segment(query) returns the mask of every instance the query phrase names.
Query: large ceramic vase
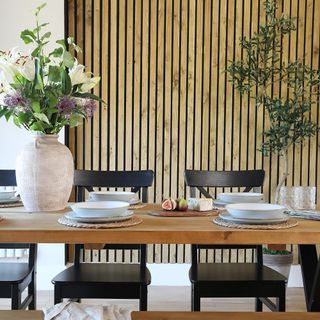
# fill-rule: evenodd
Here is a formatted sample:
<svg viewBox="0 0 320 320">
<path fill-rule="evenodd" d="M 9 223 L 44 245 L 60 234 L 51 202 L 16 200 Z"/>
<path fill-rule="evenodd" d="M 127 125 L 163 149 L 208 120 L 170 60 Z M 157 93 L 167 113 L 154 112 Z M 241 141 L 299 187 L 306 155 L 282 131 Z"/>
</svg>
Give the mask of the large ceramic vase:
<svg viewBox="0 0 320 320">
<path fill-rule="evenodd" d="M 69 149 L 58 141 L 58 135 L 34 135 L 33 142 L 27 144 L 18 155 L 16 165 L 16 174 L 18 190 L 20 194 L 23 204 L 28 212 L 51 211 L 57 211 L 65 208 L 69 199 L 73 183 L 74 168 L 72 155 Z"/>
</svg>

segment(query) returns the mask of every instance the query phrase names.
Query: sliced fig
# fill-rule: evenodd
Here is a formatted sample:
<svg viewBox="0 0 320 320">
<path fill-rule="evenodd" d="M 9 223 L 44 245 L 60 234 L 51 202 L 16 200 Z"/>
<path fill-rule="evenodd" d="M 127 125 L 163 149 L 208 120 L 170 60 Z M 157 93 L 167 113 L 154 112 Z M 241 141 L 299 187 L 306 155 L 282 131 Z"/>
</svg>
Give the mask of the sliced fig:
<svg viewBox="0 0 320 320">
<path fill-rule="evenodd" d="M 162 204 L 162 208 L 165 210 L 170 211 L 175 210 L 176 206 L 176 201 L 174 199 L 168 198 L 169 199 L 165 199 Z"/>
</svg>

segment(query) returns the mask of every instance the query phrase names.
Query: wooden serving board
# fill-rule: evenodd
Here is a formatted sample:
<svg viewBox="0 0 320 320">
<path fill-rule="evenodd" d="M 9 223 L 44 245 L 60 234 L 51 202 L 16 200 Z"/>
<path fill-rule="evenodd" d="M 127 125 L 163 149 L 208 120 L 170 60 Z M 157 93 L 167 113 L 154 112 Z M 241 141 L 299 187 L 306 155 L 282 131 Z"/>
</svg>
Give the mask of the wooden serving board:
<svg viewBox="0 0 320 320">
<path fill-rule="evenodd" d="M 190 211 L 192 210 L 186 211 L 172 211 L 160 210 L 158 211 L 149 211 L 148 214 L 153 216 L 168 217 L 194 217 L 211 216 L 215 216 L 219 214 L 219 210 L 203 211 Z"/>
</svg>

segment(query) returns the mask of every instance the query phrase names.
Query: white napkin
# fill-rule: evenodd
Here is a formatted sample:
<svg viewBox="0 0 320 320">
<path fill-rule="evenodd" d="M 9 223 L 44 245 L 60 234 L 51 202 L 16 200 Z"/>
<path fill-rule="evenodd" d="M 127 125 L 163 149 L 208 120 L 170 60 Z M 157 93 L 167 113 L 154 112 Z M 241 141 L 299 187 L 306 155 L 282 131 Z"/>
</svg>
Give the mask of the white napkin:
<svg viewBox="0 0 320 320">
<path fill-rule="evenodd" d="M 131 310 L 115 305 L 104 307 L 97 305 L 88 305 L 80 303 L 72 302 L 69 301 L 57 304 L 49 308 L 44 309 L 45 319 L 43 320 L 91 320 L 131 320 Z"/>
</svg>

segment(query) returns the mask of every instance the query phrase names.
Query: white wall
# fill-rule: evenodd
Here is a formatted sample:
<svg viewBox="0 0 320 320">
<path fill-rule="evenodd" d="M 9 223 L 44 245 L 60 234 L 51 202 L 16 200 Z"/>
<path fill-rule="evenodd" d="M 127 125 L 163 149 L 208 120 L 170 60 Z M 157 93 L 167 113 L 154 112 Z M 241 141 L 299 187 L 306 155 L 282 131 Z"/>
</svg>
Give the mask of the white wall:
<svg viewBox="0 0 320 320">
<path fill-rule="evenodd" d="M 4 51 L 14 47 L 18 47 L 25 52 L 29 52 L 31 46 L 25 46 L 19 36 L 20 32 L 27 28 L 33 28 L 35 23 L 34 21 L 33 10 L 40 4 L 44 3 L 44 0 L 1 0 L 0 23 L 0 50 Z M 4 119 L 0 119 L 0 168 L 5 169 L 10 169 L 15 168 L 15 159 L 21 147 L 32 139 L 30 134 L 23 129 L 16 128 L 11 122 L 7 123 Z M 52 289 L 51 278 L 64 268 L 64 245 L 39 245 L 38 272 L 38 290 Z M 64 0 L 47 0 L 47 5 L 41 13 L 40 18 L 42 22 L 49 22 L 48 31 L 52 31 L 52 41 L 64 38 Z M 63 132 L 60 135 L 60 141 L 64 141 Z"/>
</svg>

